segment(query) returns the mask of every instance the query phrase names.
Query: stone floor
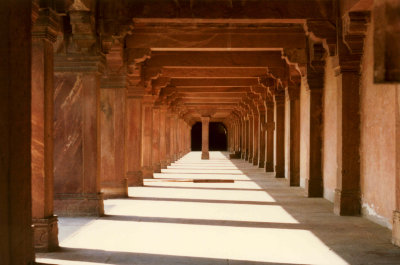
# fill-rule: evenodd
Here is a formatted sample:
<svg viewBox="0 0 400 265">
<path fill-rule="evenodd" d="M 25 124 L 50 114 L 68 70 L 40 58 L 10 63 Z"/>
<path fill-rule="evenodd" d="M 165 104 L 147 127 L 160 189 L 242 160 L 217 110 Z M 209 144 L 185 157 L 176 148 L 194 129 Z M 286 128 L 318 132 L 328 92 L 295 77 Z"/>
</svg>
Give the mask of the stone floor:
<svg viewBox="0 0 400 265">
<path fill-rule="evenodd" d="M 289 188 L 285 179 L 274 179 L 273 174 L 268 174 L 244 161 L 227 159 L 225 153 L 211 152 L 210 161 L 200 160 L 200 152 L 192 152 L 154 178 L 145 181 L 145 187 L 135 187 L 129 189 L 130 198 L 106 200 L 105 205 L 106 216 L 99 218 L 60 218 L 60 251 L 52 253 L 37 254 L 37 262 L 48 264 L 105 264 L 176 265 L 180 264 L 209 265 L 291 264 L 400 264 L 400 249 L 390 244 L 390 231 L 363 218 L 357 217 L 340 217 L 332 214 L 332 203 L 320 198 L 304 198 L 303 188 Z M 192 179 L 208 179 L 208 183 L 194 183 Z M 234 183 L 216 182 L 222 180 L 234 180 Z"/>
</svg>

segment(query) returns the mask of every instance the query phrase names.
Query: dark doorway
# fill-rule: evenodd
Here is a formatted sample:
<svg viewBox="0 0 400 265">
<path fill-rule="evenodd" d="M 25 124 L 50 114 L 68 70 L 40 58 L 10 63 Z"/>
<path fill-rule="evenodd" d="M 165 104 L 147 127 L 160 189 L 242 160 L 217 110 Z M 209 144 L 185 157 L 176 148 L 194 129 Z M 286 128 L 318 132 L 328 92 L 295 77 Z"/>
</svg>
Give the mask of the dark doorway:
<svg viewBox="0 0 400 265">
<path fill-rule="evenodd" d="M 227 151 L 227 130 L 223 123 L 219 122 L 210 122 L 209 127 L 209 151 Z M 191 135 L 191 151 L 201 151 L 201 147 L 202 143 L 201 144 L 202 132 L 202 126 L 201 122 L 197 122 L 192 126 Z"/>
</svg>

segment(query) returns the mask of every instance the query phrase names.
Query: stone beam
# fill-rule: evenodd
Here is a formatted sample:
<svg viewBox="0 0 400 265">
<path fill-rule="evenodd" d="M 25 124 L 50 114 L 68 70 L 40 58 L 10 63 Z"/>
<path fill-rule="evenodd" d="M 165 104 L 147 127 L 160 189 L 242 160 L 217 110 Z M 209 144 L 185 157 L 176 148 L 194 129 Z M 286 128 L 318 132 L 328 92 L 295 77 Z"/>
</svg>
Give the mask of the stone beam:
<svg viewBox="0 0 400 265">
<path fill-rule="evenodd" d="M 249 67 L 245 68 L 235 67 L 178 67 L 163 67 L 161 71 L 163 76 L 167 76 L 173 78 L 188 77 L 192 77 L 196 78 L 203 77 L 213 78 L 218 77 L 256 77 L 261 76 L 267 74 L 269 67 Z"/>
<path fill-rule="evenodd" d="M 174 79 L 171 79 L 171 84 L 177 87 L 194 87 L 198 86 L 202 87 L 215 86 L 226 86 L 230 87 L 237 86 L 237 87 L 244 86 L 246 87 L 259 84 L 258 83 L 258 78 L 178 78 Z"/>
<path fill-rule="evenodd" d="M 182 22 L 178 24 L 158 23 L 152 19 L 134 19 L 134 33 L 126 38 L 126 44 L 128 48 L 152 48 L 152 50 L 171 49 L 220 49 L 241 49 L 246 48 L 259 49 L 268 48 L 272 49 L 287 48 L 299 48 L 306 46 L 304 29 L 301 24 L 285 23 L 274 24 L 262 23 L 257 24 L 257 28 L 253 27 L 249 24 L 239 22 L 230 24 L 214 22 L 214 23 Z M 193 25 L 198 26 L 194 32 Z"/>
<path fill-rule="evenodd" d="M 217 103 L 217 104 L 222 103 L 232 103 L 230 104 L 238 103 L 242 99 L 240 98 L 235 99 L 223 98 L 215 98 L 209 97 L 211 98 L 195 99 L 182 98 L 181 101 L 181 102 L 186 103 L 198 104 Z"/>
<path fill-rule="evenodd" d="M 169 66 L 178 67 L 176 66 L 185 67 L 241 67 L 239 68 L 248 67 L 274 67 L 278 68 L 284 66 L 286 62 L 281 57 L 281 51 L 236 51 L 232 52 L 224 51 L 179 51 L 181 52 L 173 51 L 154 51 L 146 63 L 146 67 L 150 68 L 165 67 Z"/>
<path fill-rule="evenodd" d="M 223 93 L 246 93 L 249 91 L 250 87 L 238 87 L 234 86 L 226 87 L 221 87 L 210 86 L 206 87 L 179 87 L 175 89 L 174 90 L 179 93 L 182 92 L 195 93 L 193 92 L 199 93 L 197 92 L 206 93 L 214 92 Z"/>
<path fill-rule="evenodd" d="M 205 98 L 209 99 L 210 98 L 222 98 L 227 99 L 229 98 L 234 99 L 241 98 L 247 94 L 244 92 L 181 92 L 177 94 L 179 97 L 186 98 L 200 99 Z"/>
</svg>

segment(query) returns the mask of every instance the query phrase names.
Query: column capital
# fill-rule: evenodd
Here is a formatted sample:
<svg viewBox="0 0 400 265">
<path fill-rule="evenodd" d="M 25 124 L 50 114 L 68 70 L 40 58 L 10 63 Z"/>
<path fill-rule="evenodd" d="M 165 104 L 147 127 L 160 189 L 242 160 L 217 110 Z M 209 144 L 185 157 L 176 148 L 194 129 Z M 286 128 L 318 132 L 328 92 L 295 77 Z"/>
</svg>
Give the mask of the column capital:
<svg viewBox="0 0 400 265">
<path fill-rule="evenodd" d="M 32 28 L 32 38 L 33 40 L 37 39 L 39 40 L 44 39 L 54 43 L 55 42 L 57 38 L 57 34 L 59 30 L 59 18 L 56 12 L 50 8 L 41 8 L 40 10 L 39 8 L 38 16 Z"/>
<path fill-rule="evenodd" d="M 69 54 L 56 54 L 54 57 L 54 72 L 64 72 L 85 73 L 94 73 L 101 74 L 104 72 L 105 64 L 105 56 L 101 52 L 96 55 Z"/>
</svg>

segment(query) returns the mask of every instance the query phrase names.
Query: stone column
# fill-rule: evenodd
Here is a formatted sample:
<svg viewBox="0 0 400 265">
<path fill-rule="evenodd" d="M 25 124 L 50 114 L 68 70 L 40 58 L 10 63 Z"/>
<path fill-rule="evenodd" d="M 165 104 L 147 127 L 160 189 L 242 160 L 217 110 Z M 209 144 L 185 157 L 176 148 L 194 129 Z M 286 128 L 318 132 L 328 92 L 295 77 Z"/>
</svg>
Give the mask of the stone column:
<svg viewBox="0 0 400 265">
<path fill-rule="evenodd" d="M 161 106 L 160 111 L 160 138 L 159 149 L 160 167 L 163 168 L 167 168 L 168 162 L 167 163 L 166 142 L 166 127 L 167 111 L 167 107 L 165 106 Z"/>
<path fill-rule="evenodd" d="M 55 132 L 54 141 L 54 162 L 55 194 L 54 209 L 56 214 L 64 216 L 86 216 L 91 215 L 98 216 L 103 214 L 103 200 L 100 189 L 100 76 L 105 60 L 102 55 L 67 54 L 69 55 L 56 55 L 55 60 L 54 128 Z"/>
<path fill-rule="evenodd" d="M 201 117 L 202 125 L 202 150 L 201 159 L 205 159 L 205 160 L 209 159 L 209 125 L 210 117 L 203 117 L 205 116 Z"/>
<path fill-rule="evenodd" d="M 289 113 L 289 148 L 288 153 L 289 151 L 288 177 L 290 186 L 300 186 L 300 91 L 298 87 L 289 87 L 288 91 L 289 99 L 289 107 L 288 105 Z"/>
<path fill-rule="evenodd" d="M 0 63 L 0 136 L 0 218 L 1 222 L 0 229 L 0 256 L 2 265 L 21 264 L 33 264 L 35 260 L 33 250 L 32 225 L 31 160 L 31 31 L 31 17 L 32 10 L 30 1 L 16 2 L 12 0 L 1 0 L 0 5 L 0 54 L 1 58 Z"/>
<path fill-rule="evenodd" d="M 274 116 L 275 118 L 274 109 L 274 105 L 272 101 L 266 103 L 267 109 L 267 113 L 266 134 L 266 162 L 265 166 L 266 172 L 274 172 L 274 135 L 275 127 Z"/>
<path fill-rule="evenodd" d="M 275 158 L 275 174 L 276 178 L 285 178 L 284 165 L 284 153 L 285 143 L 284 139 L 285 125 L 285 98 L 284 93 L 280 93 L 274 95 L 275 111 L 275 122 L 276 126 L 275 135 L 275 150 L 274 154 Z"/>
<path fill-rule="evenodd" d="M 141 122 L 142 126 L 141 141 L 141 167 L 144 179 L 154 178 L 153 177 L 152 151 L 153 142 L 152 137 L 153 139 L 153 106 L 154 102 L 152 96 L 147 96 L 147 95 L 143 98 L 142 105 L 142 118 Z"/>
<path fill-rule="evenodd" d="M 40 9 L 38 18 L 32 29 L 32 103 L 31 107 L 32 115 L 32 205 L 32 221 L 34 232 L 34 244 L 36 252 L 45 252 L 55 250 L 58 246 L 58 230 L 57 217 L 53 215 L 54 180 L 53 169 L 53 100 L 54 94 L 53 71 L 53 44 L 56 39 L 57 31 L 57 14 L 51 9 Z"/>
<path fill-rule="evenodd" d="M 259 130 L 260 126 L 259 128 L 260 117 L 257 109 L 254 109 L 253 112 L 253 162 L 252 160 L 253 165 L 258 165 L 259 161 L 258 159 L 259 155 L 258 156 L 259 150 L 259 134 L 260 136 Z"/>
<path fill-rule="evenodd" d="M 258 155 L 259 153 L 258 162 L 258 167 L 260 168 L 264 168 L 265 166 L 265 162 L 266 144 L 265 146 L 266 138 L 266 111 L 264 106 L 260 104 L 259 103 L 258 109 L 260 114 L 259 125 L 260 130 L 259 143 L 259 150 Z"/>
<path fill-rule="evenodd" d="M 247 159 L 249 163 L 252 163 L 253 159 L 253 151 L 254 147 L 253 143 L 254 135 L 254 118 L 253 114 L 251 110 L 249 110 L 249 114 L 248 129 L 248 157 Z"/>
<path fill-rule="evenodd" d="M 125 169 L 125 107 L 126 92 L 125 77 L 121 76 L 119 77 L 113 77 L 103 78 L 101 81 L 101 110 L 100 114 L 101 134 L 101 169 L 100 173 L 101 183 L 101 191 L 105 198 L 122 198 L 128 196 L 128 184 Z"/>
<path fill-rule="evenodd" d="M 160 152 L 160 146 L 161 148 L 160 141 L 160 121 L 161 123 L 160 114 L 160 107 L 156 105 L 153 109 L 153 125 L 152 146 L 152 155 L 153 171 L 156 173 L 161 173 Z"/>
<path fill-rule="evenodd" d="M 170 111 L 167 111 L 166 118 L 166 129 L 165 133 L 166 143 L 166 157 L 167 165 L 169 165 L 172 163 L 172 159 L 171 142 L 171 137 L 172 139 L 171 132 L 171 115 L 172 115 Z"/>
<path fill-rule="evenodd" d="M 395 208 L 393 212 L 393 220 L 392 239 L 392 243 L 400 247 L 400 88 L 397 88 L 397 98 L 395 99 L 396 123 L 395 141 L 396 145 L 396 164 L 395 187 L 395 193 L 396 199 L 395 204 Z"/>
<path fill-rule="evenodd" d="M 141 169 L 141 145 L 142 131 L 141 127 L 142 123 L 142 98 L 136 96 L 128 95 L 126 101 L 126 117 L 125 148 L 125 158 L 126 176 L 129 186 L 143 186 L 143 175 Z"/>
<path fill-rule="evenodd" d="M 241 154 L 241 158 L 245 160 L 246 158 L 246 154 L 247 152 L 246 147 L 247 149 L 246 142 L 247 137 L 246 134 L 246 117 L 243 116 L 241 120 L 241 146 L 242 150 Z"/>
<path fill-rule="evenodd" d="M 170 139 L 170 147 L 171 163 L 175 162 L 177 159 L 176 139 L 177 131 L 176 133 L 177 123 L 177 114 L 173 113 L 172 114 L 170 118 Z"/>
<path fill-rule="evenodd" d="M 323 195 L 322 168 L 321 163 L 322 133 L 322 87 L 310 87 L 309 94 L 310 92 L 310 131 L 309 140 L 310 144 L 309 163 L 309 175 L 306 177 L 305 181 L 306 197 L 322 197 Z"/>
</svg>

